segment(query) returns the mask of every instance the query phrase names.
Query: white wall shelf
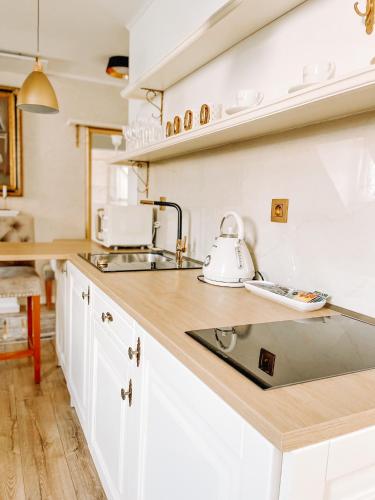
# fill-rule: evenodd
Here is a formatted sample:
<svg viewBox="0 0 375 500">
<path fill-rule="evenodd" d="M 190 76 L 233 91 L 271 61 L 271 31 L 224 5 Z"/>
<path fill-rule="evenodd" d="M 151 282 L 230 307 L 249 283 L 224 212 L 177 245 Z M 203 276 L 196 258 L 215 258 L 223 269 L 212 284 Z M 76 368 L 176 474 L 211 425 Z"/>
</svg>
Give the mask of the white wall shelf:
<svg viewBox="0 0 375 500">
<path fill-rule="evenodd" d="M 213 59 L 234 45 L 297 6 L 305 2 L 307 0 L 270 0 L 263 2 L 256 0 L 232 0 L 215 14 L 199 29 L 189 37 L 155 67 L 137 81 L 131 83 L 121 91 L 121 97 L 128 98 L 145 99 L 145 93 L 142 88 L 165 90 Z"/>
<path fill-rule="evenodd" d="M 187 132 L 165 139 L 159 143 L 127 153 L 117 163 L 132 161 L 146 161 L 153 162 L 217 147 L 236 142 L 240 142 L 267 135 L 360 113 L 375 109 L 375 66 L 370 66 L 360 71 L 328 81 L 323 84 L 318 84 L 271 102 L 263 104 L 255 109 L 239 113 Z"/>
</svg>

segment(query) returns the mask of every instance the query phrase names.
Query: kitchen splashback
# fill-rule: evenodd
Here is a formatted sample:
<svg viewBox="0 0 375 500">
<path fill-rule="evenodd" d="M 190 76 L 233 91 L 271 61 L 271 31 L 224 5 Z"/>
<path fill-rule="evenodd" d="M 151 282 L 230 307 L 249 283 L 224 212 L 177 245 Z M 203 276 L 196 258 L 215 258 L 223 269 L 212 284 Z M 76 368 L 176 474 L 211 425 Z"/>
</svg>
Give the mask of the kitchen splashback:
<svg viewBox="0 0 375 500">
<path fill-rule="evenodd" d="M 247 239 L 254 251 L 258 268 L 271 280 L 308 289 L 318 289 L 331 294 L 333 302 L 346 308 L 375 316 L 375 238 L 373 234 L 375 215 L 375 113 L 363 115 L 231 146 L 154 164 L 151 169 L 151 199 L 164 196 L 181 204 L 184 209 L 184 232 L 188 235 L 191 255 L 200 260 L 204 258 L 217 231 L 217 225 L 225 210 L 234 210 L 244 217 Z M 165 119 L 205 101 L 221 102 L 226 106 L 233 104 L 236 90 L 253 86 L 265 93 L 264 102 L 286 95 L 289 87 L 301 81 L 303 65 L 330 60 L 336 62 L 336 75 L 343 75 L 367 66 L 374 55 L 374 35 L 368 36 L 353 9 L 353 0 L 308 0 L 300 6 L 232 48 L 167 90 L 164 96 Z M 168 220 L 168 229 L 164 223 L 159 232 L 160 247 L 174 248 L 175 228 L 175 214 L 168 211 L 159 212 L 161 222 Z M 288 224 L 270 223 L 271 198 L 290 198 Z M 139 117 L 144 112 L 153 113 L 140 101 L 129 103 L 131 117 Z M 340 9 L 340 23 L 333 22 Z"/>
<path fill-rule="evenodd" d="M 164 195 L 179 202 L 184 208 L 184 234 L 188 234 L 191 256 L 200 260 L 204 258 L 217 231 L 218 221 L 226 210 L 236 210 L 244 217 L 247 241 L 253 249 L 258 267 L 267 279 L 308 289 L 318 289 L 331 294 L 333 303 L 375 317 L 374 291 L 375 287 L 375 239 L 374 235 L 375 203 L 375 113 L 343 120 L 216 150 L 209 151 L 153 165 L 151 169 L 151 199 Z M 162 225 L 157 243 L 162 247 L 173 249 L 175 234 L 175 213 L 158 212 Z M 289 198 L 289 219 L 287 224 L 270 223 L 271 198 Z"/>
</svg>

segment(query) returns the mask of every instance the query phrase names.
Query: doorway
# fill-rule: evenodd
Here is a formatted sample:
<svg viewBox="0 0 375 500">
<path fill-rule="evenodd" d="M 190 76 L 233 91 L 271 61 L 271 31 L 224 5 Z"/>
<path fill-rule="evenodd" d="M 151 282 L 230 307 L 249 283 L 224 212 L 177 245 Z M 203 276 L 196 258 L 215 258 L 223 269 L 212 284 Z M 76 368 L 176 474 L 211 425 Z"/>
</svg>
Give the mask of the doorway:
<svg viewBox="0 0 375 500">
<path fill-rule="evenodd" d="M 108 204 L 118 204 L 127 205 L 129 201 L 130 190 L 129 189 L 129 169 L 128 165 L 114 164 L 114 162 L 121 161 L 125 151 L 125 144 L 121 131 L 113 129 L 106 129 L 87 127 L 87 166 L 86 207 L 86 239 L 95 239 L 96 229 L 97 210 Z"/>
</svg>

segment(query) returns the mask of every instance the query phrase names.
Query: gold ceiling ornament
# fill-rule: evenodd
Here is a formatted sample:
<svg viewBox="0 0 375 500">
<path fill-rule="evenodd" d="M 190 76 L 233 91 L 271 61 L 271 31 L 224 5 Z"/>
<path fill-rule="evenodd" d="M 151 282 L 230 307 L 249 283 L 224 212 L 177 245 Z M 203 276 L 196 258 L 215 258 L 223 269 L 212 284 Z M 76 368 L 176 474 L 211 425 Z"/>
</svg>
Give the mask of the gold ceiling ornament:
<svg viewBox="0 0 375 500">
<path fill-rule="evenodd" d="M 357 1 L 354 5 L 354 9 L 357 14 L 362 17 L 365 17 L 365 22 L 366 30 L 367 34 L 371 34 L 373 31 L 375 19 L 375 0 L 367 0 L 366 8 L 366 12 L 362 12 L 359 7 L 359 2 Z"/>
<path fill-rule="evenodd" d="M 54 90 L 48 78 L 45 74 L 41 63 L 39 59 L 39 21 L 40 17 L 39 0 L 37 2 L 37 54 L 35 64 L 32 72 L 28 75 L 23 84 L 18 95 L 17 106 L 20 110 L 36 113 L 50 114 L 59 112 L 59 108 L 57 98 Z"/>
</svg>

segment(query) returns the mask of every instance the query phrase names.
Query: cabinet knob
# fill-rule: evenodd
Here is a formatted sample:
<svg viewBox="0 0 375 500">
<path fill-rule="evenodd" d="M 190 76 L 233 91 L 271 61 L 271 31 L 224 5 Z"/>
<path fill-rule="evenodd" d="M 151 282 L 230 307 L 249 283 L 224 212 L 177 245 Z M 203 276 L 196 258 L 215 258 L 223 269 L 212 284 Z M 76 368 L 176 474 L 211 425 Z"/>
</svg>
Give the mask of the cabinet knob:
<svg viewBox="0 0 375 500">
<path fill-rule="evenodd" d="M 127 392 L 123 387 L 121 390 L 121 396 L 122 400 L 126 400 L 127 396 L 128 398 L 128 403 L 130 408 L 132 405 L 132 398 L 133 394 L 132 385 L 132 380 L 130 379 L 128 388 Z"/>
<path fill-rule="evenodd" d="M 111 322 L 113 321 L 113 315 L 112 317 L 111 313 L 107 312 L 106 313 L 102 312 L 101 318 L 103 323 L 106 321 Z"/>
<path fill-rule="evenodd" d="M 131 347 L 128 348 L 128 355 L 130 360 L 134 359 L 133 358 L 133 357 L 137 357 L 136 358 L 137 367 L 139 367 L 141 354 L 141 346 L 140 339 L 138 336 L 136 349 L 134 349 Z"/>
</svg>

